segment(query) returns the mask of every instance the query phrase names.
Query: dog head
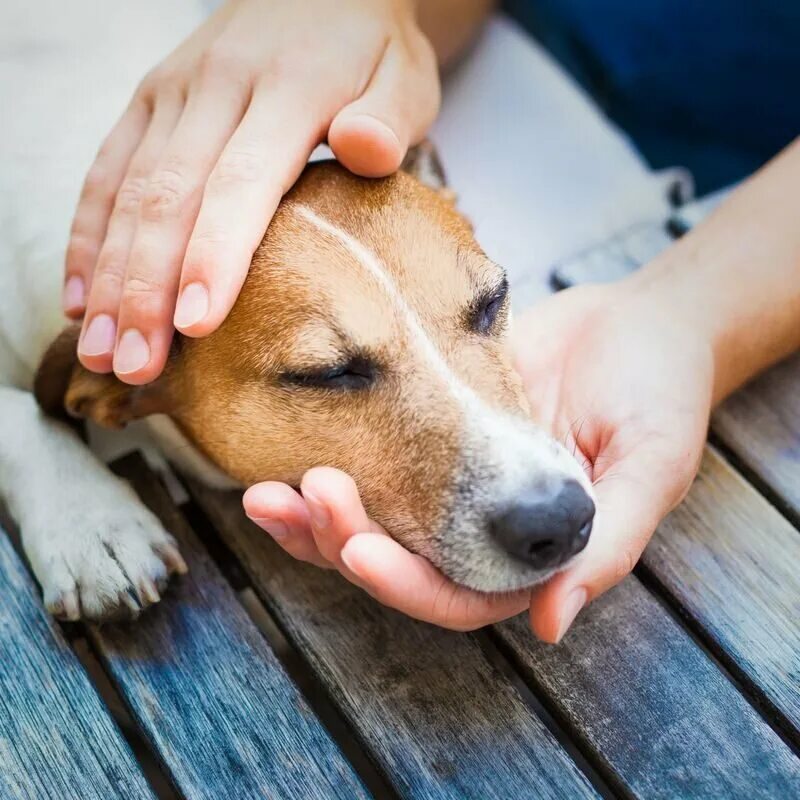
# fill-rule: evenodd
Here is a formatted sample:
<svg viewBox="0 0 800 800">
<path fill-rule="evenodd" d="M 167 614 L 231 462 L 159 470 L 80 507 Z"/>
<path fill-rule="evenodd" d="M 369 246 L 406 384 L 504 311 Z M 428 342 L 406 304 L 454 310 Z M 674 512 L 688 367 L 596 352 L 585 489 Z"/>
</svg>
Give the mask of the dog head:
<svg viewBox="0 0 800 800">
<path fill-rule="evenodd" d="M 281 204 L 253 258 L 249 275 L 234 309 L 218 331 L 203 339 L 179 338 L 162 378 L 145 387 L 130 387 L 109 376 L 90 374 L 71 360 L 65 372 L 63 352 L 74 353 L 74 342 L 54 345 L 41 367 L 36 392 L 46 409 L 62 404 L 69 412 L 114 427 L 153 413 L 166 413 L 189 440 L 219 468 L 245 486 L 268 478 L 298 486 L 303 473 L 314 465 L 336 466 L 354 477 L 368 513 L 409 549 L 428 558 L 453 580 L 484 592 L 512 590 L 540 582 L 566 563 L 587 544 L 594 509 L 589 482 L 571 454 L 527 419 L 523 391 L 505 350 L 510 314 L 506 279 L 501 268 L 488 259 L 448 197 L 404 173 L 380 180 L 360 180 L 331 162 L 312 164 Z"/>
</svg>

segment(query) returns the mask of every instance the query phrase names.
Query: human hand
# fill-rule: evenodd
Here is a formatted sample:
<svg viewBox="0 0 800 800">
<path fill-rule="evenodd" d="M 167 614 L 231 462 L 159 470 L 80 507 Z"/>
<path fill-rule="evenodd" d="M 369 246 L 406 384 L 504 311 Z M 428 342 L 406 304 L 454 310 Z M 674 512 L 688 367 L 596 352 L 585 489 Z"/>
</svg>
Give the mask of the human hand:
<svg viewBox="0 0 800 800">
<path fill-rule="evenodd" d="M 189 336 L 206 336 L 221 324 L 238 296 L 254 252 L 280 200 L 302 171 L 313 148 L 326 138 L 337 158 L 356 174 L 383 176 L 397 170 L 409 145 L 421 140 L 439 108 L 439 86 L 435 53 L 416 25 L 412 0 L 307 0 L 297 3 L 274 0 L 230 0 L 144 79 L 119 122 L 109 134 L 86 178 L 72 228 L 65 269 L 64 308 L 68 317 L 85 317 L 78 352 L 83 366 L 97 372 L 114 372 L 126 383 L 141 384 L 155 379 L 164 368 L 174 328 Z"/>
<path fill-rule="evenodd" d="M 593 531 L 586 549 L 566 570 L 535 590 L 496 596 L 477 593 L 454 584 L 424 559 L 409 553 L 367 517 L 351 479 L 336 470 L 316 467 L 302 479 L 302 496 L 283 484 L 265 483 L 250 488 L 243 499 L 246 511 L 294 557 L 337 570 L 378 600 L 413 617 L 458 630 L 472 629 L 509 617 L 529 607 L 532 629 L 543 641 L 559 642 L 580 609 L 629 573 L 661 518 L 683 498 L 696 472 L 703 448 L 711 403 L 713 360 L 709 343 L 680 320 L 679 311 L 660 304 L 657 299 L 625 285 L 572 289 L 549 299 L 515 321 L 515 357 L 537 422 L 575 451 L 594 481 L 597 509 Z"/>
<path fill-rule="evenodd" d="M 646 281 L 628 280 L 616 285 L 582 287 L 561 292 L 515 321 L 516 366 L 522 377 L 535 420 L 581 458 L 594 484 L 597 513 L 587 547 L 568 568 L 531 593 L 530 618 L 533 631 L 544 641 L 559 642 L 583 606 L 613 586 L 632 570 L 661 519 L 683 499 L 696 475 L 705 442 L 714 388 L 714 360 L 712 343 L 702 324 L 695 324 L 657 288 L 651 288 Z"/>
</svg>

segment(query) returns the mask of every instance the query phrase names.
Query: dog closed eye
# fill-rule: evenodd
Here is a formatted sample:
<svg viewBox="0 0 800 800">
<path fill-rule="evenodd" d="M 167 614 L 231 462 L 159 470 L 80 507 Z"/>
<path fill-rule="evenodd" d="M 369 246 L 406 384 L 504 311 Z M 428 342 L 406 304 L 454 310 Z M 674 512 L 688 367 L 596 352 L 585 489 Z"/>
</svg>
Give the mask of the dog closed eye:
<svg viewBox="0 0 800 800">
<path fill-rule="evenodd" d="M 494 328 L 500 313 L 505 307 L 508 294 L 508 280 L 504 277 L 498 286 L 479 297 L 472 306 L 468 314 L 469 326 L 472 331 L 481 334 L 490 334 Z"/>
<path fill-rule="evenodd" d="M 366 389 L 373 385 L 378 375 L 377 366 L 367 358 L 356 356 L 341 363 L 319 368 L 295 370 L 289 370 L 282 373 L 281 378 L 282 382 L 287 385 L 318 389 L 338 391 L 354 391 Z"/>
</svg>

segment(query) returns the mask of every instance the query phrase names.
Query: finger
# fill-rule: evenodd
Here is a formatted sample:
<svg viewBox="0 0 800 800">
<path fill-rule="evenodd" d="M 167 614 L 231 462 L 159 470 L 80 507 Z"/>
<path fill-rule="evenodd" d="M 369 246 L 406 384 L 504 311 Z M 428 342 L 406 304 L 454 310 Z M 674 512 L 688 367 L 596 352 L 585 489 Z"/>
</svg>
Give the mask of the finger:
<svg viewBox="0 0 800 800">
<path fill-rule="evenodd" d="M 116 196 L 113 209 L 94 273 L 78 348 L 79 359 L 85 368 L 98 372 L 110 372 L 117 329 L 117 319 L 124 278 L 144 187 L 180 115 L 180 98 L 177 94 L 158 100 L 149 127 L 130 163 L 128 170 Z"/>
<path fill-rule="evenodd" d="M 321 556 L 312 535 L 308 510 L 303 498 L 293 489 L 287 485 L 277 482 L 264 482 L 251 487 L 244 493 L 243 506 L 248 517 L 271 535 L 274 540 L 289 554 L 297 559 L 330 569 L 334 566 Z"/>
<path fill-rule="evenodd" d="M 478 593 L 455 584 L 438 571 L 429 561 L 406 550 L 388 536 L 371 533 L 359 533 L 349 538 L 341 552 L 341 558 L 363 587 L 378 601 L 417 619 L 455 630 L 472 630 L 514 616 L 528 607 L 530 600 L 529 592 L 497 595 Z"/>
<path fill-rule="evenodd" d="M 364 93 L 336 115 L 328 131 L 328 142 L 338 160 L 354 173 L 367 177 L 380 177 L 390 174 L 399 168 L 410 144 L 414 144 L 423 138 L 438 112 L 440 101 L 439 81 L 434 55 L 421 44 L 416 58 L 412 60 L 407 51 L 399 42 L 391 42 Z"/>
<path fill-rule="evenodd" d="M 65 281 L 62 298 L 63 311 L 71 318 L 78 319 L 84 312 L 89 288 L 92 282 L 92 276 L 105 235 L 116 195 L 132 157 L 146 131 L 150 117 L 150 106 L 137 95 L 102 145 L 85 179 L 72 225 L 65 260 Z"/>
<path fill-rule="evenodd" d="M 249 87 L 244 75 L 238 78 L 233 73 L 233 66 L 225 70 L 208 73 L 190 94 L 184 111 L 152 174 L 143 194 L 127 267 L 119 311 L 117 348 L 114 357 L 114 371 L 126 383 L 139 384 L 154 380 L 164 368 L 172 338 L 176 296 L 184 254 L 201 202 L 203 187 L 220 153 L 239 122 L 249 99 Z"/>
<path fill-rule="evenodd" d="M 253 253 L 260 242 L 281 198 L 296 180 L 320 138 L 320 125 L 315 122 L 315 111 L 305 103 L 300 93 L 280 93 L 257 89 L 252 102 L 241 123 L 222 153 L 207 182 L 199 214 L 188 246 L 181 276 L 175 326 L 187 336 L 206 336 L 220 325 L 235 302 L 247 273 Z"/>
<path fill-rule="evenodd" d="M 561 640 L 582 608 L 589 602 L 612 587 L 630 573 L 639 558 L 662 516 L 669 508 L 654 486 L 639 479 L 651 466 L 632 459 L 626 464 L 620 464 L 607 477 L 595 484 L 597 512 L 593 531 L 586 548 L 573 565 L 535 591 L 531 598 L 530 619 L 533 632 L 544 641 L 556 644 Z"/>
<path fill-rule="evenodd" d="M 309 511 L 312 534 L 321 555 L 344 573 L 349 573 L 348 567 L 340 559 L 341 550 L 349 538 L 357 532 L 376 532 L 380 530 L 367 516 L 354 481 L 350 476 L 339 470 L 327 467 L 318 467 L 310 470 L 305 474 L 301 482 L 301 491 Z"/>
</svg>

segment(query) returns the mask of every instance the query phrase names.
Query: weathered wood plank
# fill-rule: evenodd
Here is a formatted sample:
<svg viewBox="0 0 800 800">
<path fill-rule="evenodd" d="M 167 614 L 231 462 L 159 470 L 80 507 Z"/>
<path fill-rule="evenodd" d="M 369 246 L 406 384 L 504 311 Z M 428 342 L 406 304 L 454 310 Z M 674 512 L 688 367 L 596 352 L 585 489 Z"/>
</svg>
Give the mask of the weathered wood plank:
<svg viewBox="0 0 800 800">
<path fill-rule="evenodd" d="M 286 632 L 309 661 L 374 760 L 403 798 L 576 798 L 597 796 L 580 772 L 536 716 L 526 706 L 510 682 L 487 661 L 474 637 L 445 631 L 419 623 L 384 608 L 334 574 L 292 560 L 243 515 L 239 494 L 215 492 L 190 483 L 190 490 L 244 566 L 257 589 Z"/>
<path fill-rule="evenodd" d="M 133 625 L 109 625 L 89 630 L 93 643 L 133 715 L 179 790 L 193 800 L 228 798 L 348 798 L 368 796 L 357 776 L 299 693 L 219 571 L 141 458 L 132 456 L 115 465 L 179 541 L 191 573 L 175 583 L 160 604 L 146 613 Z"/>
<path fill-rule="evenodd" d="M 577 736 L 613 787 L 623 795 L 644 798 L 719 798 L 749 800 L 800 797 L 800 762 L 637 579 L 632 576 L 589 606 L 557 648 L 534 642 L 524 619 L 518 618 L 495 628 L 528 680 L 547 700 L 555 715 Z"/>
<path fill-rule="evenodd" d="M 712 419 L 712 429 L 722 443 L 781 500 L 781 505 L 789 510 L 795 520 L 800 519 L 800 353 L 775 366 L 727 399 L 715 412 Z"/>
<path fill-rule="evenodd" d="M 5 533 L 0 528 L 0 797 L 17 800 L 64 800 L 69 797 L 84 800 L 131 800 L 154 797 L 123 738 L 104 707 L 77 658 L 41 606 L 38 590 L 14 551 Z"/>
<path fill-rule="evenodd" d="M 698 623 L 728 666 L 747 681 L 783 717 L 782 726 L 800 745 L 800 540 L 799 533 L 711 448 L 707 448 L 699 475 L 686 501 L 664 520 L 645 553 L 643 563 L 678 602 L 683 611 Z"/>
</svg>

